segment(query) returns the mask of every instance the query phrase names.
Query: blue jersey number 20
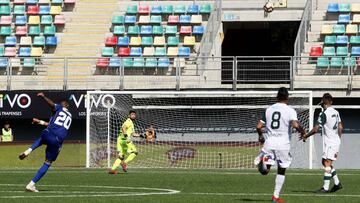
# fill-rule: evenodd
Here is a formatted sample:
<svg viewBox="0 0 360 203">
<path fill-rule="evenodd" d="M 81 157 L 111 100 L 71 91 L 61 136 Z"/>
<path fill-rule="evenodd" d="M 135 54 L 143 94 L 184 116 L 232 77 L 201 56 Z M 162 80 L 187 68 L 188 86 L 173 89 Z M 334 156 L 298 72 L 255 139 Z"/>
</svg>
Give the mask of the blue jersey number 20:
<svg viewBox="0 0 360 203">
<path fill-rule="evenodd" d="M 54 123 L 57 125 L 62 126 L 66 129 L 68 130 L 70 127 L 72 120 L 72 118 L 65 113 L 63 112 L 59 112 L 59 113 Z"/>
</svg>

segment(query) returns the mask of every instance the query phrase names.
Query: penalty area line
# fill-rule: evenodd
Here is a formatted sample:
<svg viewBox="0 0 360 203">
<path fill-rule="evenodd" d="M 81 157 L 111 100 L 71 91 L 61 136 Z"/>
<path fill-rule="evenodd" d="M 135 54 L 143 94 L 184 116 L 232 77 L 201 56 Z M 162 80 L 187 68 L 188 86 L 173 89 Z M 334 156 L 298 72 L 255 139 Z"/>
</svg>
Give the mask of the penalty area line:
<svg viewBox="0 0 360 203">
<path fill-rule="evenodd" d="M 203 193 L 199 192 L 201 193 L 179 193 L 182 195 L 204 195 L 223 196 L 271 196 L 274 194 L 270 193 Z M 285 196 L 304 197 L 352 197 L 356 198 L 360 197 L 360 194 L 356 195 L 358 194 L 317 194 L 313 193 L 315 194 L 281 194 L 281 196 Z"/>
</svg>

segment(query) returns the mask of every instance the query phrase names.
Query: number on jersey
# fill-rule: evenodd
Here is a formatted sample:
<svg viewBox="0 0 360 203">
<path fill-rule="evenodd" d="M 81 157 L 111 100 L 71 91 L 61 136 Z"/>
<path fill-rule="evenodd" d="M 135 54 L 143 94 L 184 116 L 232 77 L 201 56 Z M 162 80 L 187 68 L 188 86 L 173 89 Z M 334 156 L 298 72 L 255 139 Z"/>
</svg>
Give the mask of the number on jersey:
<svg viewBox="0 0 360 203">
<path fill-rule="evenodd" d="M 69 130 L 72 120 L 72 118 L 65 113 L 63 112 L 59 112 L 59 113 L 54 123 L 57 125 L 62 126 L 66 129 Z"/>
</svg>

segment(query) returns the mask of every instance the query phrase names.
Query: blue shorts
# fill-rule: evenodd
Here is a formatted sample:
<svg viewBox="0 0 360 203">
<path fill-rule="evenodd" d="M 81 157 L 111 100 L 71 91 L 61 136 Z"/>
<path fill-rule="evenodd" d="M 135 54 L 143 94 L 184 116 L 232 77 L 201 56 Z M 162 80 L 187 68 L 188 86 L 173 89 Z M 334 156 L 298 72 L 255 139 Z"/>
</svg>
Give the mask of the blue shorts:
<svg viewBox="0 0 360 203">
<path fill-rule="evenodd" d="M 62 146 L 62 142 L 58 139 L 57 135 L 54 134 L 47 130 L 44 130 L 41 135 L 42 143 L 43 144 L 47 145 L 46 150 L 46 159 L 50 161 L 55 161 L 57 158 L 60 152 Z"/>
</svg>

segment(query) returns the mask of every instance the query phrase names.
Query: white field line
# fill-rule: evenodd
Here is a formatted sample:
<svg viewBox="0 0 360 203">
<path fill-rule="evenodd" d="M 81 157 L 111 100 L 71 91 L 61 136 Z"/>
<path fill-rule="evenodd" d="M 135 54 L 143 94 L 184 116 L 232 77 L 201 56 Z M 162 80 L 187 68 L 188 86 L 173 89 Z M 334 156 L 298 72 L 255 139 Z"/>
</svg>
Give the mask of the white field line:
<svg viewBox="0 0 360 203">
<path fill-rule="evenodd" d="M 274 194 L 270 193 L 179 193 L 182 195 L 204 195 L 223 196 L 270 196 L 270 197 Z M 360 197 L 360 194 L 356 195 L 358 194 L 317 194 L 313 193 L 315 194 L 281 194 L 281 196 L 286 196 L 305 197 Z"/>
</svg>

